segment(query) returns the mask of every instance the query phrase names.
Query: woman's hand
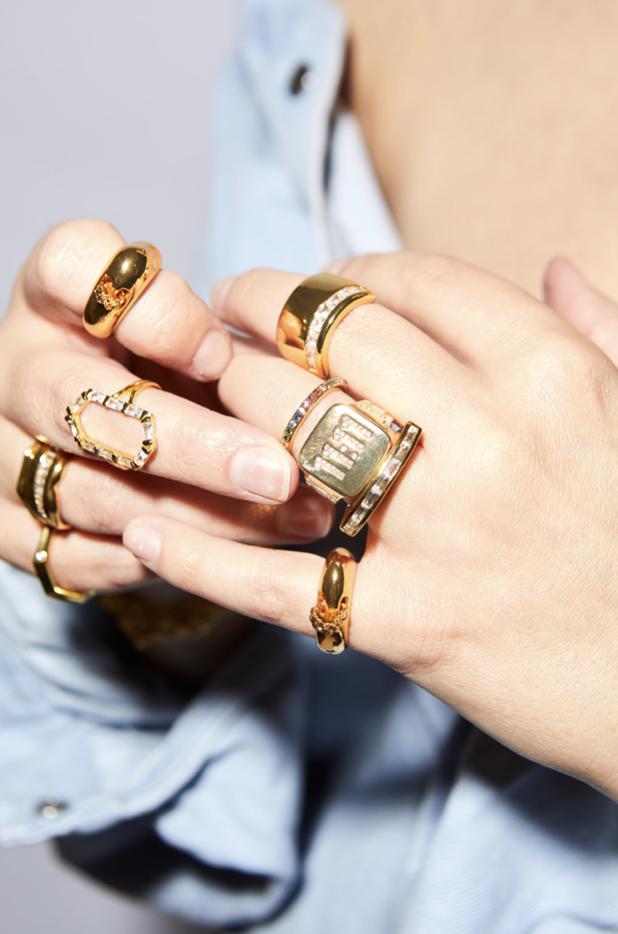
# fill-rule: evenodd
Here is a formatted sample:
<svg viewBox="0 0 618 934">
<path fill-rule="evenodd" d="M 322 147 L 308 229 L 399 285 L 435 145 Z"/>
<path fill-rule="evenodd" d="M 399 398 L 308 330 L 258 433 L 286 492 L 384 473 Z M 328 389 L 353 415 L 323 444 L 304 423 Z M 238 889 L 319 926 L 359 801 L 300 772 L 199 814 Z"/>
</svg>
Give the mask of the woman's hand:
<svg viewBox="0 0 618 934">
<path fill-rule="evenodd" d="M 132 584 L 147 576 L 142 565 L 123 547 L 119 537 L 130 518 L 154 512 L 221 536 L 265 544 L 306 541 L 326 533 L 331 521 L 331 510 L 318 496 L 302 491 L 289 504 L 299 482 L 296 464 L 266 431 L 204 407 L 210 399 L 205 383 L 219 376 L 232 355 L 231 339 L 207 307 L 176 273 L 163 269 L 116 329 L 115 336 L 104 342 L 91 337 L 82 328 L 82 310 L 102 269 L 124 242 L 112 226 L 98 221 L 77 221 L 59 225 L 42 238 L 20 272 L 0 336 L 0 558 L 30 570 L 39 532 L 37 523 L 19 501 L 15 488 L 24 449 L 36 434 L 46 435 L 50 443 L 73 454 L 59 483 L 62 515 L 74 530 L 55 537 L 49 560 L 54 576 L 63 587 L 83 591 L 112 589 Z M 158 450 L 141 473 L 125 473 L 84 455 L 75 444 L 64 418 L 65 407 L 89 386 L 112 393 L 135 379 L 135 373 L 153 378 L 166 389 L 178 390 L 180 394 L 150 389 L 139 400 L 157 416 Z M 116 439 L 128 430 L 126 418 L 105 412 L 104 437 Z"/>
<path fill-rule="evenodd" d="M 350 644 L 385 661 L 458 709 L 466 717 L 524 755 L 580 777 L 618 796 L 618 571 L 616 563 L 618 448 L 618 370 L 603 352 L 547 306 L 507 282 L 448 258 L 402 254 L 359 257 L 330 270 L 370 287 L 378 301 L 355 308 L 333 334 L 330 350 L 331 373 L 347 378 L 352 395 L 371 399 L 402 421 L 411 419 L 424 427 L 424 442 L 372 522 L 353 594 Z M 127 529 L 124 541 L 146 566 L 175 584 L 250 615 L 310 634 L 309 610 L 315 600 L 322 564 L 320 557 L 218 541 L 175 520 L 137 518 Z M 319 380 L 286 361 L 257 352 L 235 357 L 220 380 L 220 394 L 227 407 L 238 416 L 278 437 L 295 406 Z M 276 271 L 254 271 L 219 285 L 212 300 L 222 319 L 272 343 L 279 309 L 301 277 Z"/>
</svg>

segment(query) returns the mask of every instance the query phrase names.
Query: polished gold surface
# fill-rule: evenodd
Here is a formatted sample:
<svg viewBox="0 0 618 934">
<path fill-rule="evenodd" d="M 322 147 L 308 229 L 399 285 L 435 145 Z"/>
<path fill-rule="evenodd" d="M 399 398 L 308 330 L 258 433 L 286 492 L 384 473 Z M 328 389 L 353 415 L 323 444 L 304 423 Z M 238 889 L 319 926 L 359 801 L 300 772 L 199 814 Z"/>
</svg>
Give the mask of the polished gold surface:
<svg viewBox="0 0 618 934">
<path fill-rule="evenodd" d="M 409 421 L 402 427 L 397 441 L 393 444 L 374 475 L 343 515 L 339 529 L 350 537 L 356 536 L 383 502 L 397 479 L 410 459 L 420 440 L 422 432 L 421 428 Z"/>
<path fill-rule="evenodd" d="M 99 278 L 89 298 L 84 311 L 83 321 L 85 329 L 94 336 L 100 338 L 109 337 L 161 268 L 161 257 L 157 248 L 146 242 L 138 241 L 125 247 L 115 255 Z"/>
<path fill-rule="evenodd" d="M 308 483 L 334 503 L 342 498 L 348 501 L 352 500 L 364 489 L 382 461 L 391 444 L 391 438 L 386 430 L 354 405 L 338 403 L 329 408 L 308 436 L 300 451 L 298 462 L 306 477 Z"/>
<path fill-rule="evenodd" d="M 345 548 L 335 548 L 326 558 L 315 606 L 310 610 L 310 621 L 315 631 L 316 643 L 321 650 L 330 654 L 340 654 L 348 647 L 352 594 L 356 570 L 356 563 L 352 554 Z"/>
<path fill-rule="evenodd" d="M 61 518 L 57 488 L 68 459 L 55 448 L 48 444 L 47 439 L 38 435 L 23 452 L 22 462 L 17 484 L 17 492 L 24 504 L 33 516 L 45 525 L 55 529 L 65 529 L 70 528 Z"/>
<path fill-rule="evenodd" d="M 33 559 L 33 565 L 36 573 L 46 594 L 50 597 L 71 603 L 82 604 L 94 596 L 94 592 L 80 592 L 65 589 L 57 584 L 49 568 L 49 550 L 54 529 L 44 525 L 41 531 L 39 541 Z"/>
<path fill-rule="evenodd" d="M 301 367 L 323 378 L 329 378 L 329 346 L 335 329 L 351 311 L 360 305 L 374 300 L 373 294 L 366 288 L 341 277 L 326 273 L 321 273 L 304 279 L 288 298 L 279 316 L 276 337 L 277 346 L 282 356 Z"/>
<path fill-rule="evenodd" d="M 157 448 L 155 417 L 150 411 L 134 405 L 134 401 L 138 393 L 148 388 L 161 388 L 158 384 L 147 380 L 137 380 L 112 395 L 90 389 L 84 391 L 73 404 L 67 407 L 65 417 L 77 444 L 84 451 L 105 460 L 121 470 L 138 470 L 143 468 Z M 143 439 L 139 452 L 134 456 L 119 449 L 109 447 L 90 437 L 84 430 L 81 419 L 86 408 L 91 404 L 98 405 L 139 421 L 143 431 Z"/>
<path fill-rule="evenodd" d="M 298 429 L 306 417 L 315 407 L 320 400 L 329 393 L 337 389 L 343 389 L 347 386 L 346 381 L 338 377 L 321 382 L 303 401 L 293 414 L 286 426 L 280 441 L 287 450 L 291 447 Z"/>
</svg>

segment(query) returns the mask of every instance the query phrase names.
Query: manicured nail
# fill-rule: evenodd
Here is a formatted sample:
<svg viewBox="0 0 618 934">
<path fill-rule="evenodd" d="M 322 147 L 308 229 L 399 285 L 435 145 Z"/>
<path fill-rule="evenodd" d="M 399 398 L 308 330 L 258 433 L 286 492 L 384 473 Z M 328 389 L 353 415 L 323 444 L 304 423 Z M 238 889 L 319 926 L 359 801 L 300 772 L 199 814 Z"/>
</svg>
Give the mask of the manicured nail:
<svg viewBox="0 0 618 934">
<path fill-rule="evenodd" d="M 217 379 L 225 369 L 232 356 L 232 347 L 230 337 L 224 332 L 214 328 L 207 333 L 195 354 L 192 363 L 192 368 L 198 377 L 205 380 Z"/>
<path fill-rule="evenodd" d="M 230 288 L 236 277 L 234 276 L 228 276 L 220 279 L 215 283 L 212 289 L 210 303 L 213 310 L 217 310 L 223 306 Z"/>
<path fill-rule="evenodd" d="M 161 545 L 161 539 L 159 533 L 154 529 L 148 526 L 137 523 L 131 523 L 125 530 L 123 537 L 123 543 L 137 558 L 146 563 L 152 563 L 156 561 L 160 553 Z"/>
<path fill-rule="evenodd" d="M 242 491 L 272 502 L 282 502 L 288 499 L 291 489 L 292 477 L 289 457 L 283 450 L 279 451 L 273 447 L 254 447 L 241 449 L 231 458 L 228 468 L 228 476 L 232 483 Z"/>
<path fill-rule="evenodd" d="M 300 501 L 292 501 L 276 509 L 276 524 L 279 531 L 286 536 L 302 537 L 314 540 L 324 537 L 330 530 L 333 522 L 333 512 L 326 502 L 323 503 L 313 496 Z"/>
</svg>

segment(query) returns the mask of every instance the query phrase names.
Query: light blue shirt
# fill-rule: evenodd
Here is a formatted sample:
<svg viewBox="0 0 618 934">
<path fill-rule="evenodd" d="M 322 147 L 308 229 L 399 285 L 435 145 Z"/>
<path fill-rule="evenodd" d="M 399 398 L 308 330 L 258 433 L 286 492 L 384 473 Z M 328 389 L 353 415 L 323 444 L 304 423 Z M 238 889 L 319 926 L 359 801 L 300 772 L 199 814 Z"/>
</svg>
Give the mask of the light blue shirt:
<svg viewBox="0 0 618 934">
<path fill-rule="evenodd" d="M 352 652 L 336 659 L 321 655 L 310 641 L 264 625 L 232 652 L 214 679 L 189 700 L 169 688 L 145 659 L 133 654 L 95 605 L 79 609 L 47 600 L 32 577 L 0 564 L 0 840 L 8 846 L 58 837 L 64 856 L 92 874 L 167 911 L 215 928 L 240 925 L 277 934 L 564 934 L 618 930 L 618 807 L 589 786 L 524 760 L 465 723 L 447 706 L 379 663 Z M 214 165 L 210 234 L 202 257 L 205 295 L 215 277 L 260 264 L 311 273 L 334 257 L 401 246 L 380 193 L 354 117 L 336 104 L 344 57 L 345 25 L 341 13 L 324 0 L 255 0 L 246 4 L 239 43 L 221 78 L 213 131 Z M 309 68 L 299 93 L 291 93 L 292 78 L 301 64 Z"/>
</svg>

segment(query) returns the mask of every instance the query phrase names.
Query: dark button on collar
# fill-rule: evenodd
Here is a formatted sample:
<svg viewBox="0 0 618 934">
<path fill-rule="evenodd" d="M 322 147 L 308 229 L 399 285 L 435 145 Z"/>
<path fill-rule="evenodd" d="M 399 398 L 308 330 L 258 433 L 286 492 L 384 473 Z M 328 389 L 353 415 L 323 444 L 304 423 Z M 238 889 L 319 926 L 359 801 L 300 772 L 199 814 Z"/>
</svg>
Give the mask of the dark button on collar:
<svg viewBox="0 0 618 934">
<path fill-rule="evenodd" d="M 308 89 L 312 79 L 312 71 L 309 65 L 305 63 L 300 63 L 290 77 L 289 86 L 289 93 L 296 96 Z"/>
</svg>

